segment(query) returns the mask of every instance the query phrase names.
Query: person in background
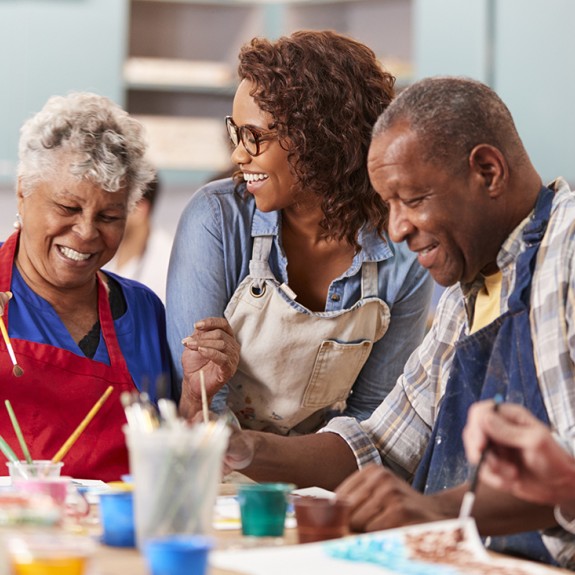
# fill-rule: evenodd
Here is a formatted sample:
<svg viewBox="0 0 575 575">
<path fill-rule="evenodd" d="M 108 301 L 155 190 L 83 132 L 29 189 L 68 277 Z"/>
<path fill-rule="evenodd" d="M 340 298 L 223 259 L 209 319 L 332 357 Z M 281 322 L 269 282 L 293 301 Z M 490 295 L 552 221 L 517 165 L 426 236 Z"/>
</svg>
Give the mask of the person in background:
<svg viewBox="0 0 575 575">
<path fill-rule="evenodd" d="M 105 269 L 116 273 L 124 277 L 138 281 L 151 288 L 165 304 L 166 283 L 169 259 L 173 238 L 167 231 L 154 224 L 153 215 L 161 189 L 159 180 L 157 175 L 146 187 L 142 196 L 128 216 L 123 239 L 113 259 L 106 265 Z"/>
<path fill-rule="evenodd" d="M 283 434 L 314 432 L 336 413 L 366 419 L 388 393 L 408 357 L 423 337 L 433 282 L 404 244 L 391 242 L 385 230 L 387 210 L 369 183 L 366 162 L 372 125 L 394 96 L 394 78 L 384 70 L 369 47 L 331 31 L 300 31 L 273 42 L 257 37 L 239 51 L 239 84 L 226 125 L 232 145 L 232 160 L 238 168 L 234 178 L 214 181 L 194 193 L 179 222 L 170 261 L 167 294 L 168 341 L 175 364 L 182 353 L 182 340 L 202 364 L 204 342 L 220 338 L 224 355 L 231 339 L 240 345 L 239 359 L 232 349 L 229 365 L 240 365 L 232 378 L 206 377 L 207 393 L 216 412 L 229 407 L 243 427 Z M 199 382 L 181 397 L 191 418 L 200 408 Z"/>
<path fill-rule="evenodd" d="M 458 517 L 463 497 L 469 488 L 468 467 L 462 436 L 469 408 L 474 402 L 501 394 L 506 402 L 522 403 L 533 415 L 565 437 L 575 424 L 573 393 L 575 345 L 575 267 L 575 195 L 561 177 L 544 187 L 518 134 L 509 110 L 493 90 L 476 80 L 438 77 L 422 80 L 408 87 L 393 101 L 375 125 L 368 160 L 371 182 L 389 209 L 389 233 L 392 241 L 405 241 L 440 285 L 448 286 L 439 302 L 433 325 L 420 347 L 412 354 L 394 389 L 366 422 L 343 417 L 332 419 L 320 434 L 286 438 L 251 431 L 235 432 L 226 457 L 226 469 L 240 469 L 255 480 L 284 481 L 333 489 L 352 503 L 351 526 L 357 530 L 374 530 Z M 480 482 L 472 512 L 481 534 L 489 537 L 488 548 L 551 563 L 574 566 L 575 540 L 558 527 L 551 505 L 528 503 Z"/>
<path fill-rule="evenodd" d="M 18 367 L 13 366 L 6 341 L 0 340 L 0 379 L 3 399 L 11 402 L 33 459 L 51 459 L 110 385 L 114 391 L 65 457 L 64 474 L 80 478 L 116 480 L 129 471 L 125 438 L 122 427 L 126 422 L 119 395 L 145 390 L 155 399 L 155 383 L 164 380 L 163 396 L 175 398 L 165 331 L 165 311 L 162 302 L 148 287 L 101 269 L 114 255 L 122 239 L 128 213 L 138 201 L 155 172 L 145 159 L 146 145 L 141 125 L 109 99 L 88 92 L 51 97 L 41 111 L 24 123 L 20 132 L 17 192 L 17 230 L 0 246 L 0 306 Z M 7 415 L 0 419 L 0 435 L 17 451 L 17 438 Z"/>
<path fill-rule="evenodd" d="M 575 459 L 573 455 L 573 429 L 565 438 L 561 438 L 523 406 L 505 402 L 494 411 L 492 400 L 484 400 L 471 406 L 463 435 L 467 458 L 471 464 L 477 465 L 485 451 L 480 468 L 480 480 L 490 487 L 508 492 L 521 499 L 547 505 L 554 505 L 554 513 L 559 525 L 575 535 L 575 497 L 573 487 L 575 483 Z"/>
</svg>

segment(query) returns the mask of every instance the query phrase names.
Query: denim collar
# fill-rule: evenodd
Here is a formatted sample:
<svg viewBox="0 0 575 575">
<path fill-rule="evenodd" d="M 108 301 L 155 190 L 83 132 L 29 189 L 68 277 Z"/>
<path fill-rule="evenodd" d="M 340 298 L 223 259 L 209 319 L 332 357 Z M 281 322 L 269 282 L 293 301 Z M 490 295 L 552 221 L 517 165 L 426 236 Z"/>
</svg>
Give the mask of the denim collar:
<svg viewBox="0 0 575 575">
<path fill-rule="evenodd" d="M 360 229 L 359 236 L 359 242 L 362 248 L 354 257 L 351 267 L 345 275 L 354 275 L 364 261 L 382 261 L 393 257 L 393 249 L 386 233 L 382 242 L 375 231 L 368 229 L 365 225 Z M 253 216 L 251 233 L 252 237 L 263 235 L 274 235 L 281 247 L 281 240 L 279 237 L 279 232 L 281 224 L 281 211 L 265 212 L 261 212 L 256 208 Z"/>
</svg>

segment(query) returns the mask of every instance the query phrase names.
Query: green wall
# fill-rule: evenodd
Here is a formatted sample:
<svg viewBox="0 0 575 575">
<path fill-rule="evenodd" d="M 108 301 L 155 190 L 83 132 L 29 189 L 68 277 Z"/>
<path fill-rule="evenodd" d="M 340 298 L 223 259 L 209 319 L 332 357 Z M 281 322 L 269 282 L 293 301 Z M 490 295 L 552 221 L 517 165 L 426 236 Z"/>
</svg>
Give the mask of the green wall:
<svg viewBox="0 0 575 575">
<path fill-rule="evenodd" d="M 535 165 L 544 180 L 548 181 L 560 175 L 575 185 L 575 115 L 573 108 L 575 89 L 575 51 L 573 47 L 573 25 L 575 21 L 575 2 L 571 0 L 414 0 L 414 32 L 416 75 L 420 77 L 442 74 L 466 75 L 488 83 L 504 100 L 512 112 L 520 134 Z"/>
<path fill-rule="evenodd" d="M 0 0 L 0 182 L 13 182 L 17 159 L 18 131 L 24 120 L 40 109 L 49 96 L 74 91 L 93 91 L 107 96 L 123 105 L 124 94 L 121 68 L 125 57 L 128 4 L 127 0 Z"/>
</svg>

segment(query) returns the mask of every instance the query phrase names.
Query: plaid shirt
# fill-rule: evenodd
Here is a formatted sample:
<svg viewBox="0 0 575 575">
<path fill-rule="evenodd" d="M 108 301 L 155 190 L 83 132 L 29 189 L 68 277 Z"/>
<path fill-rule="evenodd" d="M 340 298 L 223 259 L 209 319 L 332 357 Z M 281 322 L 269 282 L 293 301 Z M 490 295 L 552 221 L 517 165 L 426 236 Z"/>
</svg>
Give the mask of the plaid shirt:
<svg viewBox="0 0 575 575">
<path fill-rule="evenodd" d="M 454 343 L 469 333 L 477 291 L 483 286 L 483 280 L 481 276 L 469 286 L 455 285 L 445 291 L 438 305 L 432 327 L 421 345 L 413 352 L 393 390 L 370 418 L 362 422 L 342 417 L 334 419 L 322 430 L 337 433 L 349 444 L 360 468 L 371 462 L 383 463 L 405 479 L 411 480 L 427 445 L 443 397 L 455 351 Z M 559 178 L 553 185 L 556 191 L 549 224 L 538 253 L 532 285 L 530 318 L 534 357 L 540 388 L 550 421 L 555 431 L 574 453 L 575 421 L 575 259 L 575 196 L 565 181 Z M 516 259 L 523 250 L 522 231 L 527 222 L 527 217 L 505 241 L 496 260 L 502 273 L 501 314 L 507 310 L 507 301 L 514 288 Z M 544 538 L 551 551 L 564 565 L 575 560 L 575 540 L 572 535 L 561 543 L 556 536 Z"/>
</svg>

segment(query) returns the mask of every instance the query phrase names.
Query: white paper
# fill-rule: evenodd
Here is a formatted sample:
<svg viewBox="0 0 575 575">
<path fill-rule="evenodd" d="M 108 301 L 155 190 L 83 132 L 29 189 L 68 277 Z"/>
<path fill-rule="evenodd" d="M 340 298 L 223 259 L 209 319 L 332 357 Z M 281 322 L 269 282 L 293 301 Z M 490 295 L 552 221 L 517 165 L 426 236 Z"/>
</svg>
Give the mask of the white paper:
<svg viewBox="0 0 575 575">
<path fill-rule="evenodd" d="M 215 568 L 226 569 L 242 575 L 292 575 L 296 573 L 328 573 L 332 575 L 383 575 L 387 574 L 402 575 L 487 575 L 491 573 L 502 573 L 501 568 L 514 575 L 553 575 L 556 571 L 539 564 L 487 553 L 477 533 L 473 519 L 464 521 L 454 520 L 431 523 L 349 537 L 327 542 L 270 548 L 222 551 L 211 552 L 210 565 Z"/>
<path fill-rule="evenodd" d="M 105 489 L 109 489 L 108 484 L 100 480 L 86 479 L 80 479 L 72 478 L 72 483 L 81 486 L 92 488 Z M 8 476 L 0 476 L 0 487 L 11 487 L 11 478 Z"/>
<path fill-rule="evenodd" d="M 302 488 L 292 491 L 292 494 L 302 496 L 308 497 L 325 498 L 331 499 L 336 497 L 335 493 L 319 487 L 309 487 L 307 488 Z"/>
</svg>

